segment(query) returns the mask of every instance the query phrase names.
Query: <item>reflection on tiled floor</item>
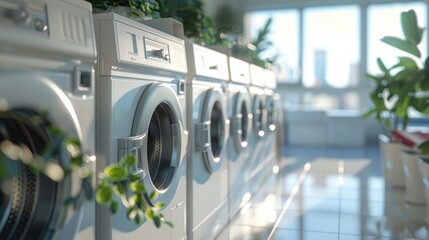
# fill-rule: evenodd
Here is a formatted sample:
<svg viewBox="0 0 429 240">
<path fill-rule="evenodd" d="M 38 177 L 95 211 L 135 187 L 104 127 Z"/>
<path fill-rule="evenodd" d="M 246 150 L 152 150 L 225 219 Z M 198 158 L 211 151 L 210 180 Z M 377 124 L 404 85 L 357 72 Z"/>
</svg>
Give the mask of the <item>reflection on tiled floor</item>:
<svg viewBox="0 0 429 240">
<path fill-rule="evenodd" d="M 429 230 L 424 221 L 427 206 L 407 204 L 404 200 L 404 189 L 385 186 L 380 164 L 378 146 L 371 146 L 363 148 L 288 147 L 284 149 L 284 157 L 280 167 L 280 172 L 267 180 L 261 191 L 253 196 L 250 204 L 243 209 L 224 231 L 220 238 L 234 240 L 264 240 L 268 239 L 285 240 L 331 240 L 392 239 L 429 239 Z"/>
</svg>

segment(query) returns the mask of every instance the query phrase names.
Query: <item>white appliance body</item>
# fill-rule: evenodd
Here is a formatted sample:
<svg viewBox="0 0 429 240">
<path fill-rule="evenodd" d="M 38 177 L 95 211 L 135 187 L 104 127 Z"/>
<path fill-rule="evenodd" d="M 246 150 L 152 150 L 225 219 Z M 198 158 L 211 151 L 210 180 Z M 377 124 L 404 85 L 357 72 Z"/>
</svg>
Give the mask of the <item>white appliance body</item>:
<svg viewBox="0 0 429 240">
<path fill-rule="evenodd" d="M 282 99 L 280 94 L 278 93 L 274 93 L 274 109 L 275 137 L 275 150 L 274 148 L 276 163 L 277 161 L 277 165 L 281 166 L 281 162 L 283 153 L 282 154 L 284 139 L 284 110 L 282 104 Z"/>
<path fill-rule="evenodd" d="M 96 168 L 101 171 L 109 164 L 118 162 L 122 156 L 133 154 L 137 160 L 135 172 L 140 175 L 148 194 L 158 192 L 158 199 L 150 200 L 145 196 L 147 206 L 152 206 L 161 201 L 166 205 L 161 211 L 165 218 L 173 223 L 173 228 L 163 224 L 158 230 L 154 223 L 145 220 L 139 225 L 127 219 L 125 206 L 115 215 L 111 215 L 110 210 L 103 206 L 97 208 L 97 221 L 96 230 L 98 239 L 112 239 L 116 240 L 131 239 L 186 239 L 185 225 L 186 177 L 186 163 L 185 159 L 187 142 L 185 92 L 185 75 L 187 71 L 184 41 L 124 17 L 111 13 L 94 15 L 95 28 L 99 54 L 99 62 L 96 69 L 97 102 L 97 148 L 99 163 Z"/>
<path fill-rule="evenodd" d="M 188 107 L 188 128 L 192 137 L 189 147 L 187 184 L 187 239 L 214 239 L 228 223 L 228 182 L 226 141 L 228 137 L 229 123 L 226 113 L 227 102 L 226 84 L 229 77 L 228 72 L 228 64 L 226 55 L 217 52 L 188 42 L 186 46 L 189 71 L 187 79 Z"/>
<path fill-rule="evenodd" d="M 94 109 L 94 65 L 97 57 L 95 43 L 91 6 L 87 1 L 60 1 L 56 0 L 18 1 L 0 1 L 0 140 L 1 144 L 9 141 L 21 147 L 25 146 L 34 154 L 41 154 L 49 146 L 53 144 L 53 132 L 47 128 L 54 126 L 64 132 L 67 138 L 74 138 L 80 142 L 87 160 L 95 160 Z M 78 201 L 76 207 L 65 205 L 65 201 L 82 190 L 82 180 L 75 174 L 67 175 L 63 181 L 54 182 L 43 174 L 35 174 L 22 164 L 5 160 L 8 171 L 17 173 L 16 178 L 10 181 L 11 192 L 7 193 L 0 191 L 2 197 L 0 221 L 0 239 L 95 239 L 94 229 L 95 225 L 95 206 L 93 200 Z M 63 154 L 53 155 L 53 160 L 65 167 L 70 166 L 70 159 Z M 94 162 L 88 162 L 87 167 L 94 173 Z"/>
<path fill-rule="evenodd" d="M 274 167 L 280 162 L 278 162 L 281 155 L 281 146 L 277 145 L 278 137 L 277 132 L 282 128 L 278 129 L 279 125 L 279 100 L 280 102 L 279 95 L 275 94 L 277 84 L 275 75 L 273 71 L 268 69 L 264 69 L 264 86 L 265 108 L 265 116 L 266 116 L 264 129 L 265 133 L 262 150 L 261 156 L 261 160 L 259 178 L 263 181 L 269 176 L 278 172 L 278 166 Z"/>
<path fill-rule="evenodd" d="M 258 66 L 251 64 L 250 67 L 250 73 L 251 85 L 249 88 L 251 98 L 252 114 L 253 115 L 251 136 L 249 140 L 249 144 L 252 152 L 248 160 L 250 165 L 250 188 L 251 193 L 258 191 L 259 188 L 264 179 L 263 177 L 263 173 L 270 163 L 269 159 L 266 159 L 265 142 L 267 138 L 267 114 L 265 94 L 264 69 Z"/>
<path fill-rule="evenodd" d="M 279 98 L 278 100 L 279 95 L 275 95 L 275 91 L 277 86 L 276 78 L 274 72 L 268 69 L 264 69 L 264 80 L 265 86 L 264 93 L 265 97 L 266 115 L 266 124 L 265 126 L 266 138 L 264 142 L 265 146 L 264 148 L 266 152 L 264 155 L 265 159 L 270 159 L 265 161 L 271 161 L 271 159 L 275 159 L 276 153 L 275 155 L 276 139 L 276 133 L 278 121 L 278 111 Z"/>
<path fill-rule="evenodd" d="M 251 170 L 249 162 L 249 157 L 254 153 L 252 148 L 249 147 L 249 140 L 251 136 L 252 115 L 251 110 L 251 100 L 248 88 L 250 85 L 249 64 L 246 62 L 233 57 L 229 57 L 230 79 L 228 86 L 228 116 L 230 120 L 230 136 L 227 143 L 228 161 L 228 176 L 229 198 L 229 217 L 231 221 L 239 211 L 251 199 L 250 186 L 250 174 Z"/>
</svg>

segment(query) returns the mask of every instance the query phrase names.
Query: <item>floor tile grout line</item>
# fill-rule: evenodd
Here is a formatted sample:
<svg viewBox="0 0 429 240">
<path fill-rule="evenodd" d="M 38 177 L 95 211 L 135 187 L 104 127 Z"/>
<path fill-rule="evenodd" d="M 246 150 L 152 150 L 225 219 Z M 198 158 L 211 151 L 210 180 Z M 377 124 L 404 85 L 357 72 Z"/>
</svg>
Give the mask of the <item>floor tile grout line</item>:
<svg viewBox="0 0 429 240">
<path fill-rule="evenodd" d="M 337 239 L 340 240 L 341 223 L 342 207 L 342 192 L 343 188 L 342 187 L 344 182 L 344 178 L 345 164 L 344 159 L 340 159 L 338 163 L 338 174 L 339 192 L 339 203 L 338 222 L 338 234 Z"/>
<path fill-rule="evenodd" d="M 311 168 L 311 162 L 306 162 L 303 169 L 299 176 L 298 182 L 294 185 L 291 194 L 288 198 L 284 205 L 283 204 L 282 210 L 273 227 L 267 239 L 268 240 L 272 239 L 273 236 L 280 223 L 289 207 L 293 200 L 295 196 L 298 192 L 302 183 L 304 180 L 308 172 Z"/>
</svg>

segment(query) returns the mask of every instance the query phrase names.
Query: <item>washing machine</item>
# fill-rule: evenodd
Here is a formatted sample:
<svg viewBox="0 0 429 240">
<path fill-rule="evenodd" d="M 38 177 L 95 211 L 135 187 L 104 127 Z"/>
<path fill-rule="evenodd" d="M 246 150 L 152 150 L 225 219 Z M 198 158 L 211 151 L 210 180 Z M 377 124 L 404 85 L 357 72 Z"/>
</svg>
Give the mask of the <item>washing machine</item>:
<svg viewBox="0 0 429 240">
<path fill-rule="evenodd" d="M 261 158 L 262 164 L 260 173 L 262 181 L 271 175 L 279 170 L 274 166 L 277 165 L 276 157 L 278 156 L 276 152 L 276 143 L 277 119 L 278 118 L 277 113 L 278 107 L 279 95 L 275 95 L 275 92 L 277 85 L 276 77 L 274 73 L 271 69 L 264 69 L 264 86 L 265 108 L 266 119 L 264 129 L 265 134 L 263 142 L 263 151 L 261 154 Z"/>
<path fill-rule="evenodd" d="M 6 145 L 21 149 L 20 153 L 28 153 L 18 157 L 24 160 L 29 156 L 42 155 L 44 151 L 58 143 L 54 127 L 65 133 L 65 137 L 79 141 L 89 170 L 94 172 L 95 150 L 94 117 L 94 65 L 97 57 L 95 43 L 91 6 L 88 2 L 80 1 L 40 0 L 29 1 L 3 0 L 0 3 L 0 138 L 3 154 L 6 150 Z M 15 174 L 13 180 L 5 180 L 0 191 L 0 239 L 10 240 L 21 239 L 94 239 L 95 206 L 93 199 L 78 201 L 75 206 L 64 203 L 82 190 L 83 180 L 75 174 L 66 174 L 64 180 L 54 181 L 43 173 L 36 174 L 19 161 L 3 161 L 2 169 Z M 64 168 L 70 167 L 71 158 L 61 146 L 58 152 L 52 155 L 52 160 Z"/>
<path fill-rule="evenodd" d="M 203 47 L 191 42 L 187 42 L 186 46 L 188 66 L 187 87 L 188 126 L 191 142 L 189 146 L 187 180 L 187 236 L 189 240 L 214 239 L 228 223 L 228 194 L 227 149 L 226 145 L 229 129 L 229 121 L 227 117 L 227 95 L 226 86 L 229 78 L 227 56 L 216 51 Z"/>
<path fill-rule="evenodd" d="M 274 151 L 275 133 L 277 125 L 276 124 L 276 113 L 275 100 L 276 80 L 275 75 L 273 71 L 269 69 L 264 69 L 264 80 L 265 86 L 264 91 L 266 111 L 266 121 L 265 130 L 266 134 L 264 144 L 265 153 L 263 155 L 264 158 L 268 158 L 272 159 L 274 155 Z"/>
<path fill-rule="evenodd" d="M 267 131 L 266 150 L 267 152 L 264 154 L 267 158 L 275 160 L 275 164 L 278 165 L 281 159 L 282 152 L 283 136 L 283 113 L 281 99 L 281 95 L 276 92 L 277 84 L 277 80 L 274 71 L 271 69 L 265 69 L 265 92 L 266 104 L 267 116 L 266 131 Z"/>
<path fill-rule="evenodd" d="M 274 150 L 276 163 L 280 168 L 282 165 L 282 152 L 284 140 L 284 110 L 282 104 L 282 98 L 280 94 L 275 92 L 274 95 L 274 121 L 276 126 L 274 136 L 275 134 Z"/>
<path fill-rule="evenodd" d="M 229 219 L 232 220 L 241 208 L 249 201 L 251 196 L 249 183 L 250 177 L 250 167 L 248 159 L 254 152 L 249 146 L 249 140 L 251 136 L 251 122 L 253 118 L 251 111 L 251 100 L 248 88 L 250 86 L 249 63 L 233 57 L 229 57 L 230 80 L 228 83 L 228 116 L 230 120 L 230 136 L 227 141 L 228 163 L 228 176 L 229 198 Z"/>
<path fill-rule="evenodd" d="M 250 74 L 251 84 L 249 88 L 251 99 L 251 112 L 253 116 L 252 121 L 252 127 L 249 142 L 249 147 L 253 150 L 248 159 L 250 167 L 250 188 L 251 193 L 256 192 L 263 180 L 262 173 L 264 169 L 269 163 L 265 157 L 266 151 L 264 150 L 267 133 L 266 124 L 267 126 L 267 116 L 265 92 L 264 68 L 251 64 L 250 65 Z"/>
<path fill-rule="evenodd" d="M 96 229 L 97 239 L 109 240 L 140 239 L 186 239 L 185 223 L 186 189 L 186 151 L 187 145 L 185 83 L 187 68 L 184 41 L 138 22 L 113 13 L 94 14 L 94 20 L 99 59 L 96 69 L 96 121 L 97 125 L 96 132 L 98 159 L 97 170 L 101 171 L 109 164 L 118 162 L 123 156 L 134 155 L 138 161 L 133 172 L 140 178 L 146 189 L 143 198 L 147 206 L 154 207 L 159 201 L 165 204 L 161 212 L 168 221 L 172 222 L 173 228 L 166 225 L 156 228 L 153 222 L 144 220 L 140 225 L 127 218 L 126 210 L 123 206 L 116 215 L 112 215 L 108 207 L 100 206 L 96 209 L 97 217 Z M 154 192 L 159 196 L 152 200 L 148 195 Z"/>
</svg>

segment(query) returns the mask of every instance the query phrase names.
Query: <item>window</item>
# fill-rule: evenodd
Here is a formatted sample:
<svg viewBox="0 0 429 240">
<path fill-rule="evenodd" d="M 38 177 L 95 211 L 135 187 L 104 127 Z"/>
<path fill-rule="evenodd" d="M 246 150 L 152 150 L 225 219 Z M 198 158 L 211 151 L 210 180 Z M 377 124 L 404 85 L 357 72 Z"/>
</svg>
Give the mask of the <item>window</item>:
<svg viewBox="0 0 429 240">
<path fill-rule="evenodd" d="M 303 39 L 303 85 L 306 87 L 331 87 L 338 88 L 358 85 L 357 69 L 360 61 L 359 10 L 358 6 L 340 6 L 336 7 L 324 7 L 308 8 L 304 10 L 303 15 L 304 21 L 303 30 L 304 34 Z"/>
<path fill-rule="evenodd" d="M 274 46 L 262 54 L 262 58 L 276 56 L 276 75 L 279 82 L 288 83 L 297 83 L 299 80 L 299 36 L 298 38 L 299 30 L 299 14 L 298 10 L 273 10 L 271 11 L 261 11 L 253 12 L 247 15 L 248 23 L 251 26 L 249 39 L 254 39 L 257 35 L 259 30 L 262 29 L 268 19 L 272 17 L 273 20 L 271 24 L 269 39 Z"/>
<path fill-rule="evenodd" d="M 408 55 L 380 41 L 386 35 L 403 37 L 400 25 L 400 12 L 412 9 L 416 11 L 420 26 L 426 27 L 420 49 L 423 56 L 428 56 L 428 27 L 427 1 L 402 1 L 394 0 L 366 1 L 352 0 L 350 4 L 345 5 L 338 0 L 336 5 L 330 0 L 328 4 L 321 1 L 285 1 L 281 3 L 275 0 L 266 0 L 276 6 L 276 10 L 254 10 L 246 15 L 246 34 L 253 39 L 269 17 L 273 18 L 270 36 L 274 46 L 270 52 L 266 51 L 267 55 L 272 56 L 278 53 L 277 65 L 281 68 L 277 73 L 278 89 L 282 92 L 285 105 L 289 108 L 342 109 L 366 110 L 369 103 L 368 98 L 368 93 L 372 87 L 362 70 L 376 75 L 379 71 L 376 62 L 377 57 L 381 57 L 387 66 L 391 66 L 397 62 L 396 55 Z M 366 19 L 361 18 L 366 15 Z"/>
</svg>

